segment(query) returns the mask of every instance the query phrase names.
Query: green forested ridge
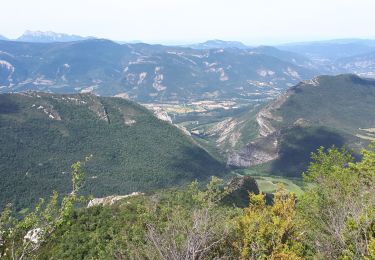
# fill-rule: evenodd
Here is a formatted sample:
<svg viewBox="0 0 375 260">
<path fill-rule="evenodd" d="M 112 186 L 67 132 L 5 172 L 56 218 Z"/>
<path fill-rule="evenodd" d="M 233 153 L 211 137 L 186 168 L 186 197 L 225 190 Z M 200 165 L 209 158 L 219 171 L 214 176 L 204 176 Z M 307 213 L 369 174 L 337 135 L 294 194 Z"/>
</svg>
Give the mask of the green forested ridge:
<svg viewBox="0 0 375 260">
<path fill-rule="evenodd" d="M 247 143 L 255 142 L 254 148 L 250 145 L 250 150 L 260 150 L 256 145 L 261 146 L 266 155 L 271 154 L 270 158 L 277 153 L 277 158 L 270 162 L 266 160 L 269 173 L 291 177 L 300 177 L 301 172 L 306 170 L 309 162 L 311 153 L 321 146 L 328 147 L 334 145 L 338 147 L 346 147 L 352 149 L 357 153 L 362 148 L 366 146 L 371 140 L 375 140 L 374 132 L 375 122 L 375 80 L 367 79 L 350 74 L 344 74 L 336 76 L 320 76 L 309 81 L 305 81 L 291 88 L 283 95 L 263 107 L 256 116 L 253 111 L 248 111 L 248 119 L 243 120 L 243 125 L 262 124 L 264 129 L 270 129 L 267 137 L 250 135 L 241 130 L 242 140 L 248 136 Z M 246 148 L 239 149 L 239 153 L 247 160 L 247 156 Z M 274 145 L 275 139 L 278 143 Z"/>
<path fill-rule="evenodd" d="M 316 79 L 317 83 L 302 83 L 290 89 L 289 92 L 292 93 L 280 107 L 274 111 L 275 115 L 282 117 L 282 121 L 273 123 L 281 130 L 280 146 L 279 150 L 280 156 L 274 163 L 272 167 L 272 171 L 283 173 L 288 175 L 297 176 L 299 172 L 306 169 L 310 157 L 310 153 L 321 146 L 328 147 L 334 145 L 338 147 L 347 146 L 357 151 L 368 144 L 370 139 L 363 138 L 365 134 L 361 136 L 361 129 L 372 129 L 375 125 L 375 80 L 363 79 L 355 75 L 340 75 L 335 77 L 329 76 L 321 76 Z"/>
<path fill-rule="evenodd" d="M 28 93 L 24 94 L 0 94 L 0 208 L 8 202 L 14 202 L 17 209 L 35 203 L 39 197 L 44 197 L 54 190 L 64 192 L 68 178 L 69 165 L 76 160 L 92 154 L 92 160 L 84 166 L 89 174 L 86 180 L 84 192 L 96 196 L 126 193 L 170 186 L 225 172 L 224 167 L 179 130 L 175 127 L 154 117 L 148 110 L 132 102 L 117 98 L 104 98 L 91 95 L 57 95 L 37 93 Z"/>
<path fill-rule="evenodd" d="M 55 216 L 55 206 L 46 207 L 42 206 L 35 213 L 31 212 L 23 219 L 17 221 L 10 218 L 9 208 L 0 215 L 0 256 L 11 259 L 11 249 L 16 247 L 16 260 L 22 252 L 21 248 L 30 248 L 24 256 L 42 259 L 219 259 L 374 259 L 375 255 L 375 153 L 375 143 L 366 150 L 361 151 L 362 159 L 356 163 L 349 152 L 343 149 L 330 148 L 325 151 L 322 147 L 312 155 L 312 161 L 305 175 L 306 192 L 297 198 L 295 194 L 286 192 L 281 185 L 275 193 L 271 204 L 267 204 L 265 194 L 249 193 L 250 203 L 246 208 L 239 208 L 223 199 L 234 191 L 220 179 L 213 177 L 208 185 L 201 190 L 197 182 L 178 189 L 161 190 L 153 193 L 127 198 L 112 205 L 100 205 L 73 210 L 63 204 L 61 210 L 67 214 Z M 35 239 L 23 238 L 25 234 L 40 227 L 44 228 L 49 236 L 39 232 Z M 57 228 L 51 232 L 48 225 L 38 219 L 45 219 Z M 75 163 L 72 173 L 81 172 L 80 163 Z M 52 204 L 56 205 L 52 196 Z"/>
<path fill-rule="evenodd" d="M 315 79 L 316 82 L 307 82 L 297 85 L 289 90 L 291 94 L 276 112 L 276 114 L 282 116 L 282 126 L 291 125 L 301 118 L 307 121 L 306 124 L 317 124 L 331 127 L 341 131 L 353 134 L 360 128 L 367 128 L 375 125 L 375 119 L 374 115 L 375 107 L 375 80 L 369 79 L 364 79 L 352 74 L 345 74 L 336 76 L 321 76 Z"/>
</svg>

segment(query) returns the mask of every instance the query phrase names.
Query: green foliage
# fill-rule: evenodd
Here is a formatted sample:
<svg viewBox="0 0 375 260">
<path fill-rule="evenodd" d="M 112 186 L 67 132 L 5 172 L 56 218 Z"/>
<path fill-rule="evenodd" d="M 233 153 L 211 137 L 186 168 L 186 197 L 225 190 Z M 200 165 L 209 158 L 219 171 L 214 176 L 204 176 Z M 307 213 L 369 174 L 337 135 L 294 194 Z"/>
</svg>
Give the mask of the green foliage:
<svg viewBox="0 0 375 260">
<path fill-rule="evenodd" d="M 63 225 L 68 223 L 76 204 L 80 202 L 85 202 L 85 198 L 75 195 L 79 192 L 80 186 L 76 184 L 82 183 L 85 175 L 81 168 L 82 163 L 78 162 L 72 165 L 72 174 L 73 189 L 71 193 L 63 197 L 60 205 L 58 198 L 60 196 L 55 191 L 46 204 L 45 199 L 40 199 L 34 210 L 18 218 L 13 217 L 13 213 L 10 205 L 7 206 L 0 216 L 0 258 L 18 260 L 33 256 L 55 231 Z"/>
<path fill-rule="evenodd" d="M 230 190 L 228 186 L 224 186 L 224 181 L 214 176 L 212 176 L 210 181 L 207 185 L 205 190 L 203 191 L 198 192 L 198 184 L 197 182 L 193 182 L 190 187 L 190 190 L 195 192 L 194 193 L 193 198 L 197 203 L 202 205 L 204 207 L 210 208 L 216 205 L 226 196 L 230 193 Z"/>
<path fill-rule="evenodd" d="M 85 177 L 85 173 L 83 169 L 82 168 L 82 162 L 78 161 L 71 166 L 72 172 L 71 170 L 72 186 L 72 192 L 73 194 L 77 193 L 82 186 Z M 90 156 L 85 158 L 85 162 L 89 161 L 92 157 L 92 155 Z"/>
<path fill-rule="evenodd" d="M 313 156 L 313 160 L 306 174 L 305 179 L 313 184 L 302 197 L 298 205 L 298 212 L 300 217 L 301 225 L 305 227 L 306 231 L 306 242 L 313 254 L 317 255 L 322 258 L 337 259 L 337 258 L 358 259 L 364 257 L 370 258 L 375 256 L 371 254 L 371 244 L 375 234 L 374 230 L 375 220 L 375 191 L 374 187 L 375 179 L 375 152 L 372 150 L 366 150 L 362 151 L 362 157 L 361 161 L 355 163 L 348 152 L 334 148 L 329 149 L 326 154 L 321 147 Z"/>
<path fill-rule="evenodd" d="M 350 152 L 343 148 L 339 149 L 334 147 L 328 149 L 326 153 L 324 147 L 320 147 L 315 153 L 312 153 L 311 158 L 312 162 L 309 167 L 307 172 L 304 176 L 305 181 L 315 182 L 319 182 L 321 177 L 327 178 L 337 168 L 341 169 L 346 166 L 350 163 L 354 162 L 354 158 L 352 156 Z"/>
<path fill-rule="evenodd" d="M 195 182 L 185 188 L 165 190 L 148 196 L 142 196 L 132 197 L 119 202 L 112 206 L 96 206 L 76 211 L 71 215 L 70 221 L 57 230 L 46 245 L 39 252 L 38 259 L 73 259 L 90 258 L 111 259 L 115 258 L 126 259 L 172 259 L 171 254 L 190 257 L 195 252 L 196 256 L 211 258 L 222 256 L 229 256 L 235 253 L 229 242 L 233 236 L 233 222 L 240 210 L 222 205 L 217 200 L 228 193 L 221 180 L 215 178 L 202 190 L 198 189 L 199 184 Z"/>
<path fill-rule="evenodd" d="M 264 193 L 258 195 L 250 194 L 250 206 L 246 208 L 243 215 L 239 218 L 236 231 L 238 237 L 235 245 L 240 255 L 241 259 L 300 259 L 299 255 L 302 254 L 303 247 L 299 236 L 301 232 L 295 222 L 296 216 L 295 206 L 296 202 L 296 196 L 292 193 L 286 193 L 282 190 L 279 190 L 274 197 L 273 205 L 267 206 Z"/>
</svg>

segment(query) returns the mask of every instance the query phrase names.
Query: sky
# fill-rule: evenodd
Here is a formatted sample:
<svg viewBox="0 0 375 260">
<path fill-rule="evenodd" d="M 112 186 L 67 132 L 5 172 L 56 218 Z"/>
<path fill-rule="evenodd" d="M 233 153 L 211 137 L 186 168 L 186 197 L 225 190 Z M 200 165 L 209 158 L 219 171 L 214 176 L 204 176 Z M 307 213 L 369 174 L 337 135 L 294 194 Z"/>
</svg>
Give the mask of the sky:
<svg viewBox="0 0 375 260">
<path fill-rule="evenodd" d="M 375 0 L 370 0 L 0 0 L 1 11 L 0 22 L 0 34 L 12 39 L 17 38 L 26 30 L 39 30 L 98 37 L 121 41 L 133 41 L 137 40 L 150 43 L 161 43 L 168 44 L 200 42 L 211 39 L 216 39 L 241 41 L 247 44 L 272 44 L 299 41 L 321 40 L 345 38 L 375 38 Z"/>
</svg>

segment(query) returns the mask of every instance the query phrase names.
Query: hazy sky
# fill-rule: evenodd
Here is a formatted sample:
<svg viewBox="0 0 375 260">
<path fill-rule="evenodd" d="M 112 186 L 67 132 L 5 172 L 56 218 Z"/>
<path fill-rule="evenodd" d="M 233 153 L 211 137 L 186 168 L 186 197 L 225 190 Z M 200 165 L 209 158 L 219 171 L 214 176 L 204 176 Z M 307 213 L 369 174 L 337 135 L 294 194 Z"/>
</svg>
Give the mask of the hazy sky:
<svg viewBox="0 0 375 260">
<path fill-rule="evenodd" d="M 339 38 L 375 38 L 375 0 L 1 0 L 0 34 L 10 38 L 16 38 L 26 30 L 49 30 L 65 33 L 99 37 L 125 41 L 138 40 L 155 43 L 183 43 L 201 41 L 209 39 L 238 40 L 250 44 L 258 44 Z"/>
</svg>

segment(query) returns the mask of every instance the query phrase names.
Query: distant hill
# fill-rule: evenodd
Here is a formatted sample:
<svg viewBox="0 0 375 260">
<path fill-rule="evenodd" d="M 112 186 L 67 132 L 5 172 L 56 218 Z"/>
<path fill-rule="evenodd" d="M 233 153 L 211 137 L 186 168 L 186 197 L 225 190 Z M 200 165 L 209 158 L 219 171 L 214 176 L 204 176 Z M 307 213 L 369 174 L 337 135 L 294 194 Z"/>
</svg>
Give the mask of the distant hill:
<svg viewBox="0 0 375 260">
<path fill-rule="evenodd" d="M 229 121 L 222 123 L 223 130 L 216 129 L 216 134 L 220 138 L 222 147 L 232 147 L 233 152 L 229 154 L 228 164 L 233 165 L 247 167 L 265 163 L 268 163 L 270 172 L 290 176 L 299 176 L 302 171 L 306 169 L 311 153 L 321 146 L 328 147 L 335 145 L 340 147 L 345 145 L 357 150 L 363 147 L 375 138 L 375 80 L 361 78 L 355 75 L 347 74 L 336 76 L 322 76 L 301 83 L 291 88 L 283 95 L 264 107 L 249 112 L 237 118 L 233 118 Z M 247 137 L 247 145 L 243 144 Z"/>
<path fill-rule="evenodd" d="M 272 56 L 277 58 L 286 62 L 288 62 L 301 66 L 312 68 L 314 68 L 314 65 L 311 60 L 306 57 L 306 56 L 296 53 L 288 51 L 284 51 L 274 47 L 270 46 L 258 46 L 260 47 L 253 48 L 252 47 L 251 52 Z"/>
<path fill-rule="evenodd" d="M 247 49 L 251 47 L 247 46 L 241 42 L 236 41 L 232 41 L 214 40 L 210 40 L 202 43 L 193 44 L 185 46 L 188 47 L 195 49 L 215 49 L 226 48 L 230 48 Z"/>
<path fill-rule="evenodd" d="M 375 78 L 375 49 L 373 52 L 342 58 L 337 60 L 337 65 L 349 71 L 352 71 L 357 74 L 360 75 L 367 77 Z"/>
<path fill-rule="evenodd" d="M 0 36 L 0 40 L 9 40 L 7 38 L 1 35 Z"/>
<path fill-rule="evenodd" d="M 36 202 L 38 198 L 49 196 L 53 189 L 64 193 L 68 189 L 70 165 L 74 162 L 83 159 L 92 153 L 93 159 L 85 167 L 88 174 L 84 192 L 98 196 L 127 193 L 177 185 L 197 179 L 204 179 L 209 176 L 224 174 L 225 166 L 212 157 L 189 137 L 174 126 L 158 119 L 144 107 L 120 98 L 103 98 L 88 94 L 68 95 L 47 94 L 30 92 L 19 94 L 0 94 L 0 208 L 12 201 L 18 209 Z"/>
<path fill-rule="evenodd" d="M 23 35 L 16 39 L 16 41 L 27 42 L 41 42 L 45 43 L 54 42 L 64 42 L 79 41 L 89 39 L 93 37 L 84 37 L 76 35 L 72 35 L 60 33 L 56 33 L 51 31 L 42 32 L 44 31 L 34 31 L 26 30 Z"/>
<path fill-rule="evenodd" d="M 319 41 L 315 42 L 293 43 L 282 45 L 277 46 L 279 49 L 293 52 L 301 54 L 306 56 L 315 60 L 327 59 L 331 60 L 358 55 L 370 52 L 375 50 L 375 40 L 345 39 L 343 40 Z"/>
</svg>

